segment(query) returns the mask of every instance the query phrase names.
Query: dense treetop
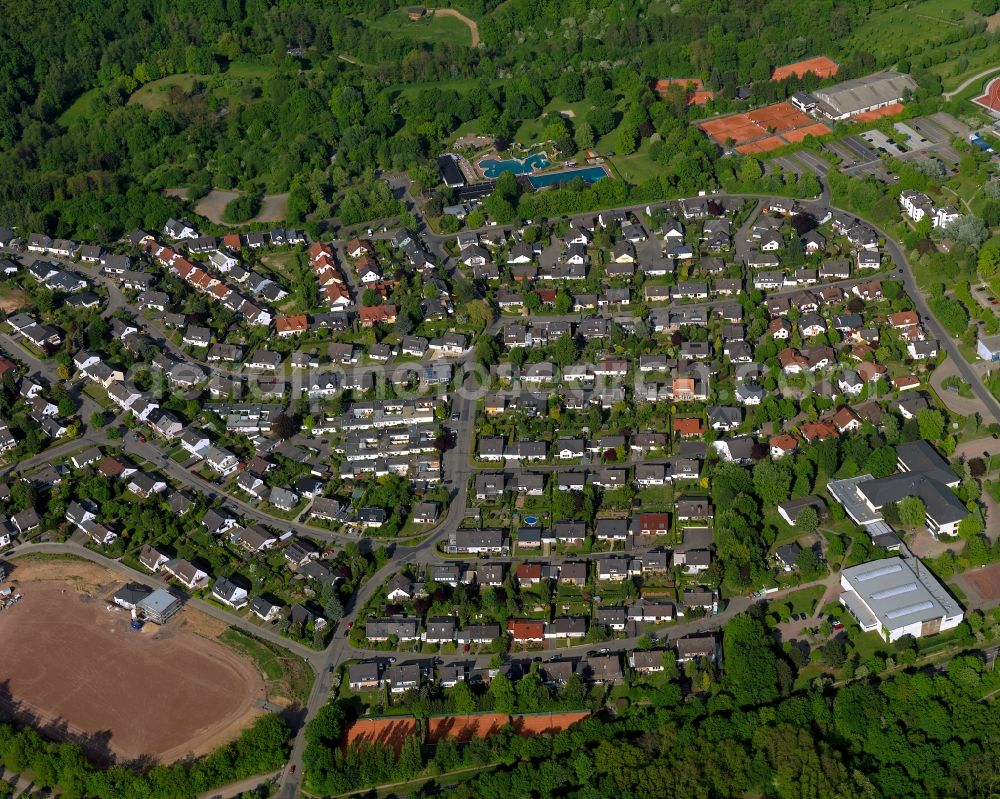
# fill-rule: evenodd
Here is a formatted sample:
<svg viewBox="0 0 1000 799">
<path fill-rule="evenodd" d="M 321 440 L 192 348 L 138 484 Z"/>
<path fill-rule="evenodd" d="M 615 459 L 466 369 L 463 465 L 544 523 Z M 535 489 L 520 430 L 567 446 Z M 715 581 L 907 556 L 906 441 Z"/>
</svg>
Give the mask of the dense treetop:
<svg viewBox="0 0 1000 799">
<path fill-rule="evenodd" d="M 654 77 L 700 75 L 718 92 L 717 108 L 725 108 L 737 87 L 752 81 L 756 100 L 787 96 L 800 82 L 772 84 L 767 79 L 773 66 L 822 51 L 837 56 L 846 77 L 877 66 L 869 53 L 840 53 L 838 45 L 867 12 L 860 4 L 822 0 L 754 0 L 742 4 L 683 2 L 474 2 L 463 7 L 477 19 L 484 44 L 474 50 L 446 38 L 428 41 L 383 27 L 383 21 L 404 13 L 396 4 L 347 0 L 331 3 L 255 0 L 97 1 L 12 0 L 4 4 L 6 34 L 0 42 L 0 222 L 87 240 L 109 239 L 136 225 L 154 227 L 180 209 L 161 189 L 184 186 L 193 200 L 215 187 L 257 193 L 290 191 L 289 222 L 338 216 L 347 223 L 391 215 L 398 211 L 372 167 L 408 171 L 423 188 L 438 182 L 431 161 L 459 126 L 511 139 L 524 121 L 539 119 L 551 100 L 586 101 L 592 110 L 570 123 L 554 113 L 542 120 L 565 153 L 616 130 L 623 152 L 648 139 L 656 172 L 647 185 L 555 192 L 518 210 L 523 213 L 554 213 L 693 191 L 716 182 L 715 147 L 688 122 L 707 109 L 685 109 L 682 93 L 662 102 L 648 88 Z"/>
</svg>

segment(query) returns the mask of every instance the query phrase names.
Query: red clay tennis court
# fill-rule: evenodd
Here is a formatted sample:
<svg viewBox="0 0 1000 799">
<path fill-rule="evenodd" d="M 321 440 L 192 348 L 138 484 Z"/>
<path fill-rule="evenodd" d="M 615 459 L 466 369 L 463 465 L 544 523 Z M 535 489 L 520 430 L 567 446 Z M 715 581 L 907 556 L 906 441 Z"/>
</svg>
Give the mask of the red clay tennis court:
<svg viewBox="0 0 1000 799">
<path fill-rule="evenodd" d="M 731 139 L 737 145 L 758 139 L 767 134 L 745 114 L 737 114 L 707 121 L 700 124 L 700 128 L 719 144 L 725 146 L 726 142 Z"/>
<path fill-rule="evenodd" d="M 905 106 L 900 103 L 893 103 L 893 104 L 877 109 L 859 114 L 853 117 L 850 121 L 857 122 L 868 122 L 877 120 L 882 118 L 894 116 L 903 112 Z"/>
<path fill-rule="evenodd" d="M 731 139 L 737 152 L 751 154 L 766 152 L 800 141 L 807 135 L 820 136 L 829 132 L 829 128 L 797 110 L 786 101 L 749 112 L 708 120 L 699 124 L 699 128 L 718 144 L 724 148 Z"/>
<path fill-rule="evenodd" d="M 813 122 L 809 117 L 796 109 L 787 102 L 782 102 L 752 111 L 747 114 L 748 118 L 761 127 L 773 132 L 779 133 L 809 125 Z"/>
<path fill-rule="evenodd" d="M 352 723 L 346 732 L 345 741 L 345 746 L 365 741 L 372 743 L 377 743 L 391 747 L 398 752 L 407 738 L 415 734 L 416 730 L 416 720 L 411 717 L 399 717 L 397 718 L 373 718 L 359 719 Z"/>
<path fill-rule="evenodd" d="M 771 151 L 779 148 L 785 146 L 786 142 L 781 138 L 774 136 L 768 136 L 768 137 L 735 147 L 736 151 L 742 154 L 753 154 Z"/>
<path fill-rule="evenodd" d="M 1000 114 L 1000 78 L 993 78 L 987 85 L 983 95 L 971 101 L 995 114 Z"/>
<path fill-rule="evenodd" d="M 825 125 L 821 123 L 814 123 L 804 127 L 793 130 L 783 132 L 782 137 L 790 143 L 795 143 L 801 141 L 809 136 L 819 137 L 830 133 L 830 129 Z"/>
<path fill-rule="evenodd" d="M 801 77 L 810 72 L 822 79 L 831 77 L 837 74 L 839 68 L 837 64 L 826 56 L 819 56 L 793 63 L 776 68 L 772 74 L 771 80 L 780 81 L 792 76 Z"/>
<path fill-rule="evenodd" d="M 661 97 L 665 97 L 672 87 L 679 86 L 687 92 L 687 105 L 703 105 L 714 98 L 714 93 L 710 90 L 705 88 L 703 81 L 699 78 L 694 77 L 690 78 L 659 79 L 653 82 L 653 88 Z"/>
<path fill-rule="evenodd" d="M 431 717 L 427 723 L 427 739 L 431 744 L 448 738 L 464 742 L 477 738 L 485 738 L 496 733 L 509 724 L 517 734 L 524 735 L 552 734 L 566 729 L 589 716 L 591 711 L 565 712 L 510 715 L 498 713 L 487 713 L 452 716 Z M 400 751 L 406 738 L 416 734 L 417 726 L 414 717 L 361 718 L 352 723 L 346 732 L 344 747 L 363 741 L 381 744 Z"/>
<path fill-rule="evenodd" d="M 586 718 L 590 715 L 589 711 L 548 713 L 512 716 L 512 725 L 516 733 L 523 735 L 538 734 L 550 734 L 567 729 L 574 724 Z"/>
</svg>

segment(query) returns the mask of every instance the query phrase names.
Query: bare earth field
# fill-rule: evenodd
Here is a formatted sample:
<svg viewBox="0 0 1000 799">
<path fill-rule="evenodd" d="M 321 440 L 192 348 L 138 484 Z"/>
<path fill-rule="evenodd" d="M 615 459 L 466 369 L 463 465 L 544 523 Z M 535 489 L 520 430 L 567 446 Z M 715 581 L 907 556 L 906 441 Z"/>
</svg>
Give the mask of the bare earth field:
<svg viewBox="0 0 1000 799">
<path fill-rule="evenodd" d="M 0 309 L 6 314 L 10 314 L 29 304 L 27 293 L 21 289 L 14 287 L 3 286 L 0 290 Z"/>
<path fill-rule="evenodd" d="M 1000 597 L 1000 563 L 964 573 L 958 582 L 966 584 L 979 599 L 982 604 L 988 606 L 995 604 Z"/>
<path fill-rule="evenodd" d="M 213 189 L 204 197 L 199 200 L 195 207 L 196 212 L 217 224 L 228 225 L 222 218 L 223 211 L 229 202 L 241 196 L 241 192 Z M 263 195 L 260 213 L 250 222 L 271 222 L 282 221 L 287 213 L 288 192 L 283 194 Z"/>
<path fill-rule="evenodd" d="M 195 209 L 197 213 L 207 218 L 217 224 L 225 224 L 222 219 L 222 214 L 227 204 L 240 196 L 239 192 L 214 189 L 196 203 Z"/>
<path fill-rule="evenodd" d="M 0 614 L 0 639 L 17 644 L 6 646 L 0 664 L 1 711 L 31 720 L 41 730 L 75 740 L 89 748 L 91 755 L 120 762 L 144 758 L 166 763 L 206 753 L 234 738 L 258 715 L 257 703 L 264 698 L 263 682 L 254 665 L 223 645 L 203 636 L 219 634 L 224 625 L 187 608 L 162 627 L 148 623 L 140 632 L 130 629 L 130 615 L 121 609 L 110 610 L 107 598 L 124 582 L 97 565 L 66 560 L 20 560 L 10 578 L 24 599 Z"/>
</svg>

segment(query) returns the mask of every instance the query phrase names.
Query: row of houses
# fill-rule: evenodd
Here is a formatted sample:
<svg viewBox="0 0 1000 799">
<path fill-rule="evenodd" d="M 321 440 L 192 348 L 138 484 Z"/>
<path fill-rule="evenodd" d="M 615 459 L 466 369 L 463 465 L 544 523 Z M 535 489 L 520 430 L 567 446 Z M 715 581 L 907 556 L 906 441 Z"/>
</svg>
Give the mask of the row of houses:
<svg viewBox="0 0 1000 799">
<path fill-rule="evenodd" d="M 463 681 L 471 685 L 487 685 L 500 672 L 515 681 L 532 669 L 530 663 L 514 659 L 496 668 L 465 661 L 436 664 L 431 659 L 395 664 L 386 658 L 376 658 L 352 664 L 348 667 L 347 680 L 350 690 L 360 692 L 388 688 L 391 694 L 400 694 L 417 689 L 426 682 L 435 682 L 444 688 L 451 688 Z M 544 684 L 553 687 L 564 686 L 571 676 L 576 675 L 587 684 L 610 685 L 622 684 L 626 679 L 620 654 L 592 655 L 582 658 L 555 658 L 539 663 L 538 670 Z M 718 663 L 721 659 L 719 640 L 713 635 L 693 635 L 672 642 L 675 661 L 681 664 L 701 659 Z M 623 656 L 631 672 L 641 675 L 655 675 L 664 671 L 664 649 L 631 650 Z"/>
<path fill-rule="evenodd" d="M 259 306 L 220 279 L 171 248 L 149 239 L 144 243 L 144 250 L 163 267 L 198 291 L 204 293 L 234 313 L 244 318 L 249 324 L 269 327 L 273 321 L 272 312 Z M 158 310 L 167 310 L 163 304 L 163 297 L 149 296 L 156 293 L 162 296 L 163 292 L 143 292 L 138 301 L 139 305 Z"/>
</svg>

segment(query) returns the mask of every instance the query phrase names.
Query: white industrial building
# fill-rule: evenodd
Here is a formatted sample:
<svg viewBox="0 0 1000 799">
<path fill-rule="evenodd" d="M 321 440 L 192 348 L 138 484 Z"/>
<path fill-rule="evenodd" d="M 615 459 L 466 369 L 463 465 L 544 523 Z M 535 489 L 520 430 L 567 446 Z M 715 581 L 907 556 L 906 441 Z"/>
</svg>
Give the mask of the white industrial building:
<svg viewBox="0 0 1000 799">
<path fill-rule="evenodd" d="M 857 620 L 864 631 L 877 631 L 886 642 L 892 642 L 907 634 L 917 638 L 954 628 L 964 619 L 964 610 L 945 588 L 916 557 L 897 557 L 871 562 L 848 568 L 841 573 L 841 602 Z"/>
<path fill-rule="evenodd" d="M 887 71 L 839 83 L 831 87 L 815 90 L 812 94 L 816 101 L 816 107 L 822 114 L 832 120 L 845 120 L 862 113 L 877 110 L 902 101 L 908 92 L 912 93 L 917 87 L 916 82 L 909 76 L 895 71 Z"/>
</svg>

